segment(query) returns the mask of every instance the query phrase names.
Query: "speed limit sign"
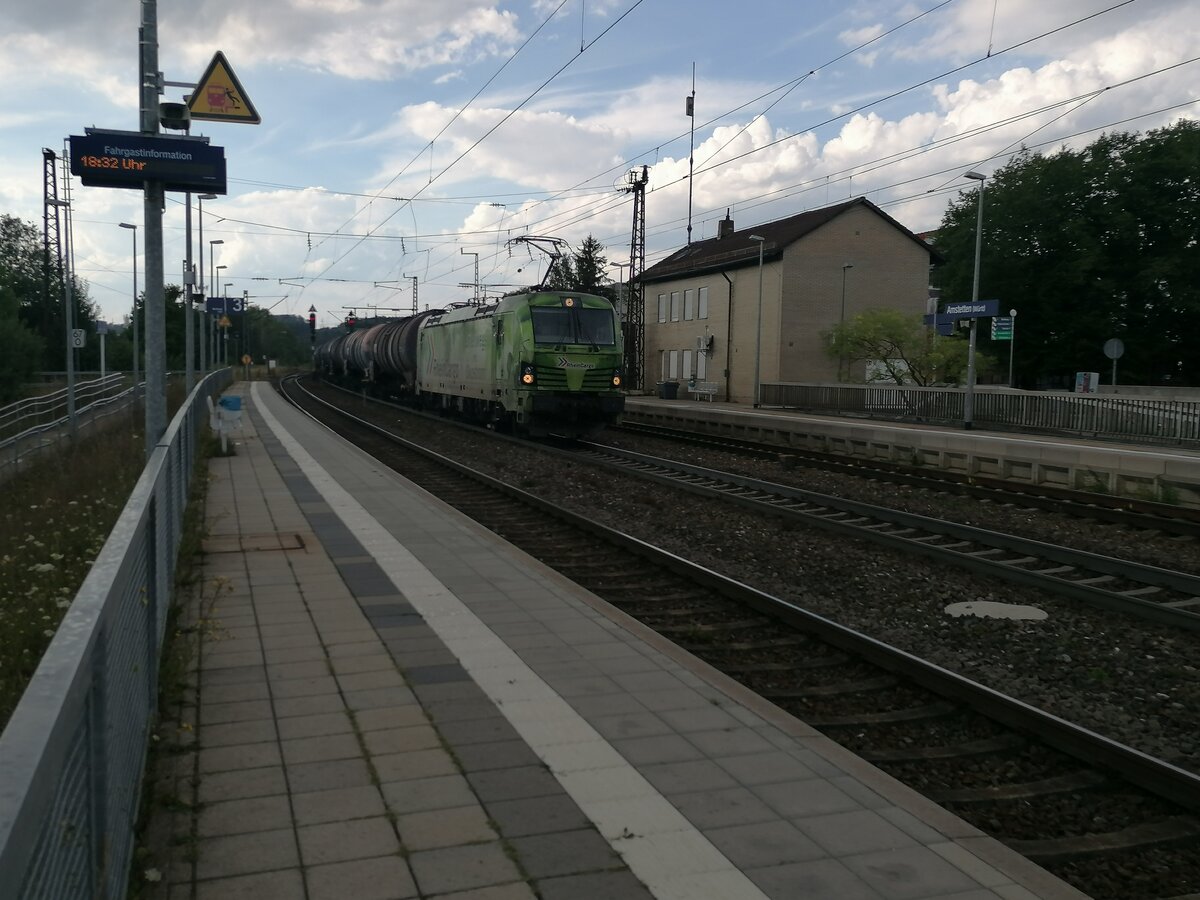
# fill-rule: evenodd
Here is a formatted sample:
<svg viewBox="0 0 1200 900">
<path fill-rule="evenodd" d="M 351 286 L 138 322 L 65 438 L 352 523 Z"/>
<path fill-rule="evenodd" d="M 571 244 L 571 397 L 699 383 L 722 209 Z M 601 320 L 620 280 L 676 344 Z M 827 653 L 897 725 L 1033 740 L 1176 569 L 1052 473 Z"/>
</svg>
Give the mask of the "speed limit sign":
<svg viewBox="0 0 1200 900">
<path fill-rule="evenodd" d="M 86 343 L 86 331 L 83 329 L 72 329 L 71 338 L 71 344 L 72 348 L 79 349 L 84 347 Z"/>
</svg>

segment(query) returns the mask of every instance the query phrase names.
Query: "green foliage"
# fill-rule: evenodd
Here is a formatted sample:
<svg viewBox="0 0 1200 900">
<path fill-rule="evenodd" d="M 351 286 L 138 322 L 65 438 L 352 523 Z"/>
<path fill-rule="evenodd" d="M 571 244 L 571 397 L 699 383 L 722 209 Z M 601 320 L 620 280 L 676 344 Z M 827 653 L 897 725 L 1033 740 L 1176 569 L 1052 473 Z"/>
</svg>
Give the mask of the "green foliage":
<svg viewBox="0 0 1200 900">
<path fill-rule="evenodd" d="M 608 265 L 607 258 L 603 255 L 604 247 L 599 241 L 589 234 L 582 244 L 579 250 L 569 257 L 565 256 L 559 259 L 547 282 L 547 288 L 551 290 L 578 291 L 613 298 L 612 282 L 607 273 Z"/>
<path fill-rule="evenodd" d="M 19 319 L 19 303 L 13 288 L 4 284 L 0 288 L 0 334 L 4 334 L 4 352 L 0 354 L 0 405 L 20 398 L 22 387 L 40 367 L 42 352 L 42 340 Z"/>
<path fill-rule="evenodd" d="M 118 426 L 45 459 L 5 483 L 0 493 L 0 604 L 0 727 L 7 721 L 64 614 L 112 528 L 142 468 L 144 456 L 140 431 Z"/>
<path fill-rule="evenodd" d="M 19 319 L 30 331 L 41 339 L 42 354 L 37 368 L 60 371 L 65 368 L 66 326 L 64 315 L 65 296 L 63 274 L 58 260 L 48 255 L 41 231 L 35 226 L 10 215 L 0 215 L 0 290 L 10 289 L 17 299 Z M 95 330 L 96 310 L 89 298 L 86 284 L 73 276 L 71 280 L 75 327 L 91 332 Z M 98 343 L 90 339 L 87 348 L 79 354 L 81 367 L 98 368 Z"/>
<path fill-rule="evenodd" d="M 908 315 L 891 308 L 881 308 L 867 311 L 837 325 L 825 335 L 826 352 L 832 358 L 844 361 L 848 371 L 863 371 L 863 363 L 872 364 L 871 381 L 928 386 L 938 383 L 961 382 L 965 380 L 968 348 L 965 336 L 940 337 L 923 324 L 922 317 Z M 983 354 L 977 354 L 977 371 L 985 372 L 991 363 Z"/>
<path fill-rule="evenodd" d="M 1080 151 L 1064 149 L 1050 156 L 1022 152 L 988 179 L 985 188 L 980 297 L 1000 299 L 1001 309 L 1018 309 L 1014 363 L 1019 383 L 1028 387 L 1068 387 L 1076 371 L 1108 372 L 1112 363 L 1101 352 L 1106 339 L 1121 338 L 1127 350 L 1118 367 L 1122 383 L 1200 385 L 1200 356 L 1192 351 L 1194 335 L 1200 332 L 1200 194 L 1200 122 L 1184 121 L 1142 135 L 1123 133 L 1107 134 Z M 951 202 L 938 233 L 937 246 L 948 262 L 938 273 L 946 300 L 965 300 L 971 298 L 978 194 L 972 191 Z"/>
</svg>

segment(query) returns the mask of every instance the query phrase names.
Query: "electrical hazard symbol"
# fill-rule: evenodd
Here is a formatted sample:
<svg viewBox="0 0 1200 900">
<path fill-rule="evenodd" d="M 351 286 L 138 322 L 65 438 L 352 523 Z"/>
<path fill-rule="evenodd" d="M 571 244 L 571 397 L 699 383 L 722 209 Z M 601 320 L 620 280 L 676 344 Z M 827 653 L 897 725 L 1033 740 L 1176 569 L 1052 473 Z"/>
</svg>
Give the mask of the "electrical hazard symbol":
<svg viewBox="0 0 1200 900">
<path fill-rule="evenodd" d="M 260 124 L 261 119 L 221 51 L 217 51 L 187 103 L 192 119 Z"/>
</svg>

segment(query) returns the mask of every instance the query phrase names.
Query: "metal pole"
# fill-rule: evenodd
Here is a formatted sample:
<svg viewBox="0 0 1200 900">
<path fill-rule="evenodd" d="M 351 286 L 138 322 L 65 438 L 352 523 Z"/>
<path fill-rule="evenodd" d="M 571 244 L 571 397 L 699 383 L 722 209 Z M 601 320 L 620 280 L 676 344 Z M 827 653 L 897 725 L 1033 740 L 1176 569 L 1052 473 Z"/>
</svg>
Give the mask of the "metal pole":
<svg viewBox="0 0 1200 900">
<path fill-rule="evenodd" d="M 964 403 L 964 429 L 973 429 L 973 415 L 976 367 L 977 317 L 970 320 L 967 381 Z M 985 176 L 975 172 L 967 172 L 965 177 L 979 182 L 975 257 L 972 296 L 972 305 L 978 304 L 979 294 L 983 215 L 983 199 Z"/>
<path fill-rule="evenodd" d="M 750 234 L 749 239 L 759 243 L 759 262 L 758 267 L 759 273 L 755 365 L 753 407 L 759 407 L 760 384 L 761 334 L 763 297 L 763 268 L 765 237 Z"/>
<path fill-rule="evenodd" d="M 1011 309 L 1009 312 L 1012 322 L 1011 328 L 1010 347 L 1009 372 L 1008 385 L 1011 390 L 1014 386 L 1014 357 L 1016 326 L 1015 328 L 1017 310 Z"/>
<path fill-rule="evenodd" d="M 166 429 L 165 311 L 162 220 L 164 199 L 163 183 L 147 181 L 144 188 L 144 215 L 146 258 L 146 357 L 145 443 L 147 456 L 151 454 Z M 146 135 L 158 135 L 158 108 L 159 80 L 156 0 L 142 0 L 141 63 L 141 132 Z"/>
<path fill-rule="evenodd" d="M 842 264 L 842 276 L 841 307 L 839 323 L 844 329 L 845 315 L 846 277 L 848 268 L 853 268 L 853 264 Z M 842 384 L 845 359 L 845 355 L 843 351 L 839 356 L 838 382 Z"/>
<path fill-rule="evenodd" d="M 186 254 L 184 268 L 184 294 L 185 342 L 185 393 L 190 395 L 194 382 L 194 371 L 195 365 L 192 302 L 194 271 L 192 260 L 192 225 L 191 192 L 185 192 L 185 234 Z"/>
</svg>

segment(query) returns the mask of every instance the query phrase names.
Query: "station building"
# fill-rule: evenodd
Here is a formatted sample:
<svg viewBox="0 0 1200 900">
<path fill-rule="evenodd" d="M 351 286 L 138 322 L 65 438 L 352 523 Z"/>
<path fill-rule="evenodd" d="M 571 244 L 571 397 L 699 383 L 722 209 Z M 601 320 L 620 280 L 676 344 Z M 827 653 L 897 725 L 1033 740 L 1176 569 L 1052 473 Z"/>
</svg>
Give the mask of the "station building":
<svg viewBox="0 0 1200 900">
<path fill-rule="evenodd" d="M 677 381 L 681 398 L 691 382 L 715 384 L 716 398 L 752 403 L 757 359 L 760 383 L 862 381 L 865 372 L 843 372 L 839 380 L 839 361 L 826 353 L 822 333 L 866 310 L 885 307 L 916 315 L 927 313 L 930 263 L 938 258 L 933 248 L 863 197 L 737 231 L 729 215 L 719 223 L 718 236 L 682 248 L 643 272 L 646 383 Z M 760 243 L 762 252 L 761 283 L 761 347 L 755 337 L 760 313 Z"/>
</svg>

